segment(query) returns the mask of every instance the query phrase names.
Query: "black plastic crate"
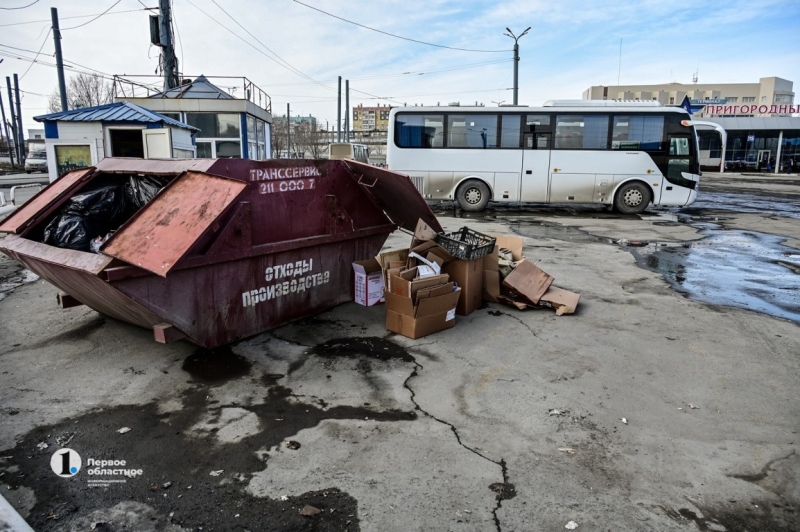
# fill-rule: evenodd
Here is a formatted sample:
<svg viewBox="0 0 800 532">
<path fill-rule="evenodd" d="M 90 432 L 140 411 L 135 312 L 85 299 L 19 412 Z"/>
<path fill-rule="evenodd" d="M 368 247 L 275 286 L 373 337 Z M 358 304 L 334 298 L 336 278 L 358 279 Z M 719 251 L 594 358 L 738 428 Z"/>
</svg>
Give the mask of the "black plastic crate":
<svg viewBox="0 0 800 532">
<path fill-rule="evenodd" d="M 435 238 L 436 242 L 456 258 L 466 260 L 471 260 L 479 258 L 491 253 L 495 245 L 496 239 L 487 235 L 482 234 L 471 229 L 465 226 L 456 232 L 450 233 L 438 233 Z"/>
</svg>

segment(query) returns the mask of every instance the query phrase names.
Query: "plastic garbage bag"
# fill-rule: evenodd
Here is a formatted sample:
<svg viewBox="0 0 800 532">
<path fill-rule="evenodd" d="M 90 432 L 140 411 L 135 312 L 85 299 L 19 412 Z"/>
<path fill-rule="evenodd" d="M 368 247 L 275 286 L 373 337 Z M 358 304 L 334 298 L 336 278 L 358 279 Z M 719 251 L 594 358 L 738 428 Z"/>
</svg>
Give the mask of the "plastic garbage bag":
<svg viewBox="0 0 800 532">
<path fill-rule="evenodd" d="M 47 244 L 63 248 L 81 251 L 89 251 L 91 241 L 95 238 L 107 234 L 108 228 L 86 216 L 70 213 L 64 213 L 54 218 L 45 228 L 43 241 Z"/>
<path fill-rule="evenodd" d="M 152 200 L 155 195 L 159 192 L 170 182 L 170 178 L 166 177 L 130 175 L 125 185 L 125 193 L 127 200 L 132 207 L 136 210 L 140 209 Z"/>
<path fill-rule="evenodd" d="M 109 233 L 104 236 L 98 236 L 92 239 L 90 243 L 90 251 L 94 253 L 100 253 L 100 247 L 111 237 L 111 233 Z"/>
<path fill-rule="evenodd" d="M 75 214 L 85 216 L 110 227 L 127 219 L 128 205 L 125 192 L 120 185 L 109 185 L 89 190 L 80 192 L 69 199 L 62 208 L 61 212 L 65 214 Z"/>
</svg>

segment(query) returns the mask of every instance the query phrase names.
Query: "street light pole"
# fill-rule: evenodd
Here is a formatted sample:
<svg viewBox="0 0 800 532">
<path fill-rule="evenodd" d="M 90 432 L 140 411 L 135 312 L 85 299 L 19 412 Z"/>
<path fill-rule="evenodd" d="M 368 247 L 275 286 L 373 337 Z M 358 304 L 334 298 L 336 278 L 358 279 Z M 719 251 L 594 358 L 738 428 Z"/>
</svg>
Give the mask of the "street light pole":
<svg viewBox="0 0 800 532">
<path fill-rule="evenodd" d="M 514 47 L 514 75 L 513 98 L 513 105 L 518 105 L 518 75 L 519 51 L 518 40 L 527 33 L 532 28 L 528 26 L 519 36 L 515 36 L 513 32 L 508 28 L 506 28 L 507 33 L 503 35 L 513 38 L 515 42 Z"/>
</svg>

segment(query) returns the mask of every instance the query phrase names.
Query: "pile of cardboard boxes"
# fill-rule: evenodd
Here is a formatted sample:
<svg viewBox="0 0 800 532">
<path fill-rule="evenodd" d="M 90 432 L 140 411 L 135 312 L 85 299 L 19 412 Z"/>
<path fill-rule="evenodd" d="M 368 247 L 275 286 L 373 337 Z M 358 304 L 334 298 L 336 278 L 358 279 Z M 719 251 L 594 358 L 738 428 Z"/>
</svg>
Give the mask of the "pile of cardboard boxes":
<svg viewBox="0 0 800 532">
<path fill-rule="evenodd" d="M 507 235 L 491 235 L 495 245 L 489 244 L 490 253 L 470 260 L 457 258 L 436 241 L 436 232 L 420 220 L 415 231 L 410 248 L 383 252 L 373 259 L 353 263 L 355 275 L 355 302 L 368 306 L 386 303 L 386 329 L 413 339 L 421 337 L 455 326 L 455 314 L 466 316 L 482 306 L 483 301 L 499 302 L 519 309 L 550 307 L 555 309 L 558 315 L 573 313 L 577 306 L 580 295 L 551 286 L 554 278 L 522 256 L 523 238 Z"/>
</svg>

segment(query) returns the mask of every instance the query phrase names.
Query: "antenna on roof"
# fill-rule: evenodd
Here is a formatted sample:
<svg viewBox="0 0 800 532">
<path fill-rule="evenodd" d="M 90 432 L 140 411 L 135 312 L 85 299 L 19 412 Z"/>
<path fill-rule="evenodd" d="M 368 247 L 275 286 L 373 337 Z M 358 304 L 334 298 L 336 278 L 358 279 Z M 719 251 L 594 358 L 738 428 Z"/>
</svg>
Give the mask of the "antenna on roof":
<svg viewBox="0 0 800 532">
<path fill-rule="evenodd" d="M 693 83 L 695 83 L 695 85 L 698 81 L 699 69 L 699 65 L 698 67 L 694 74 L 693 75 Z"/>
</svg>

